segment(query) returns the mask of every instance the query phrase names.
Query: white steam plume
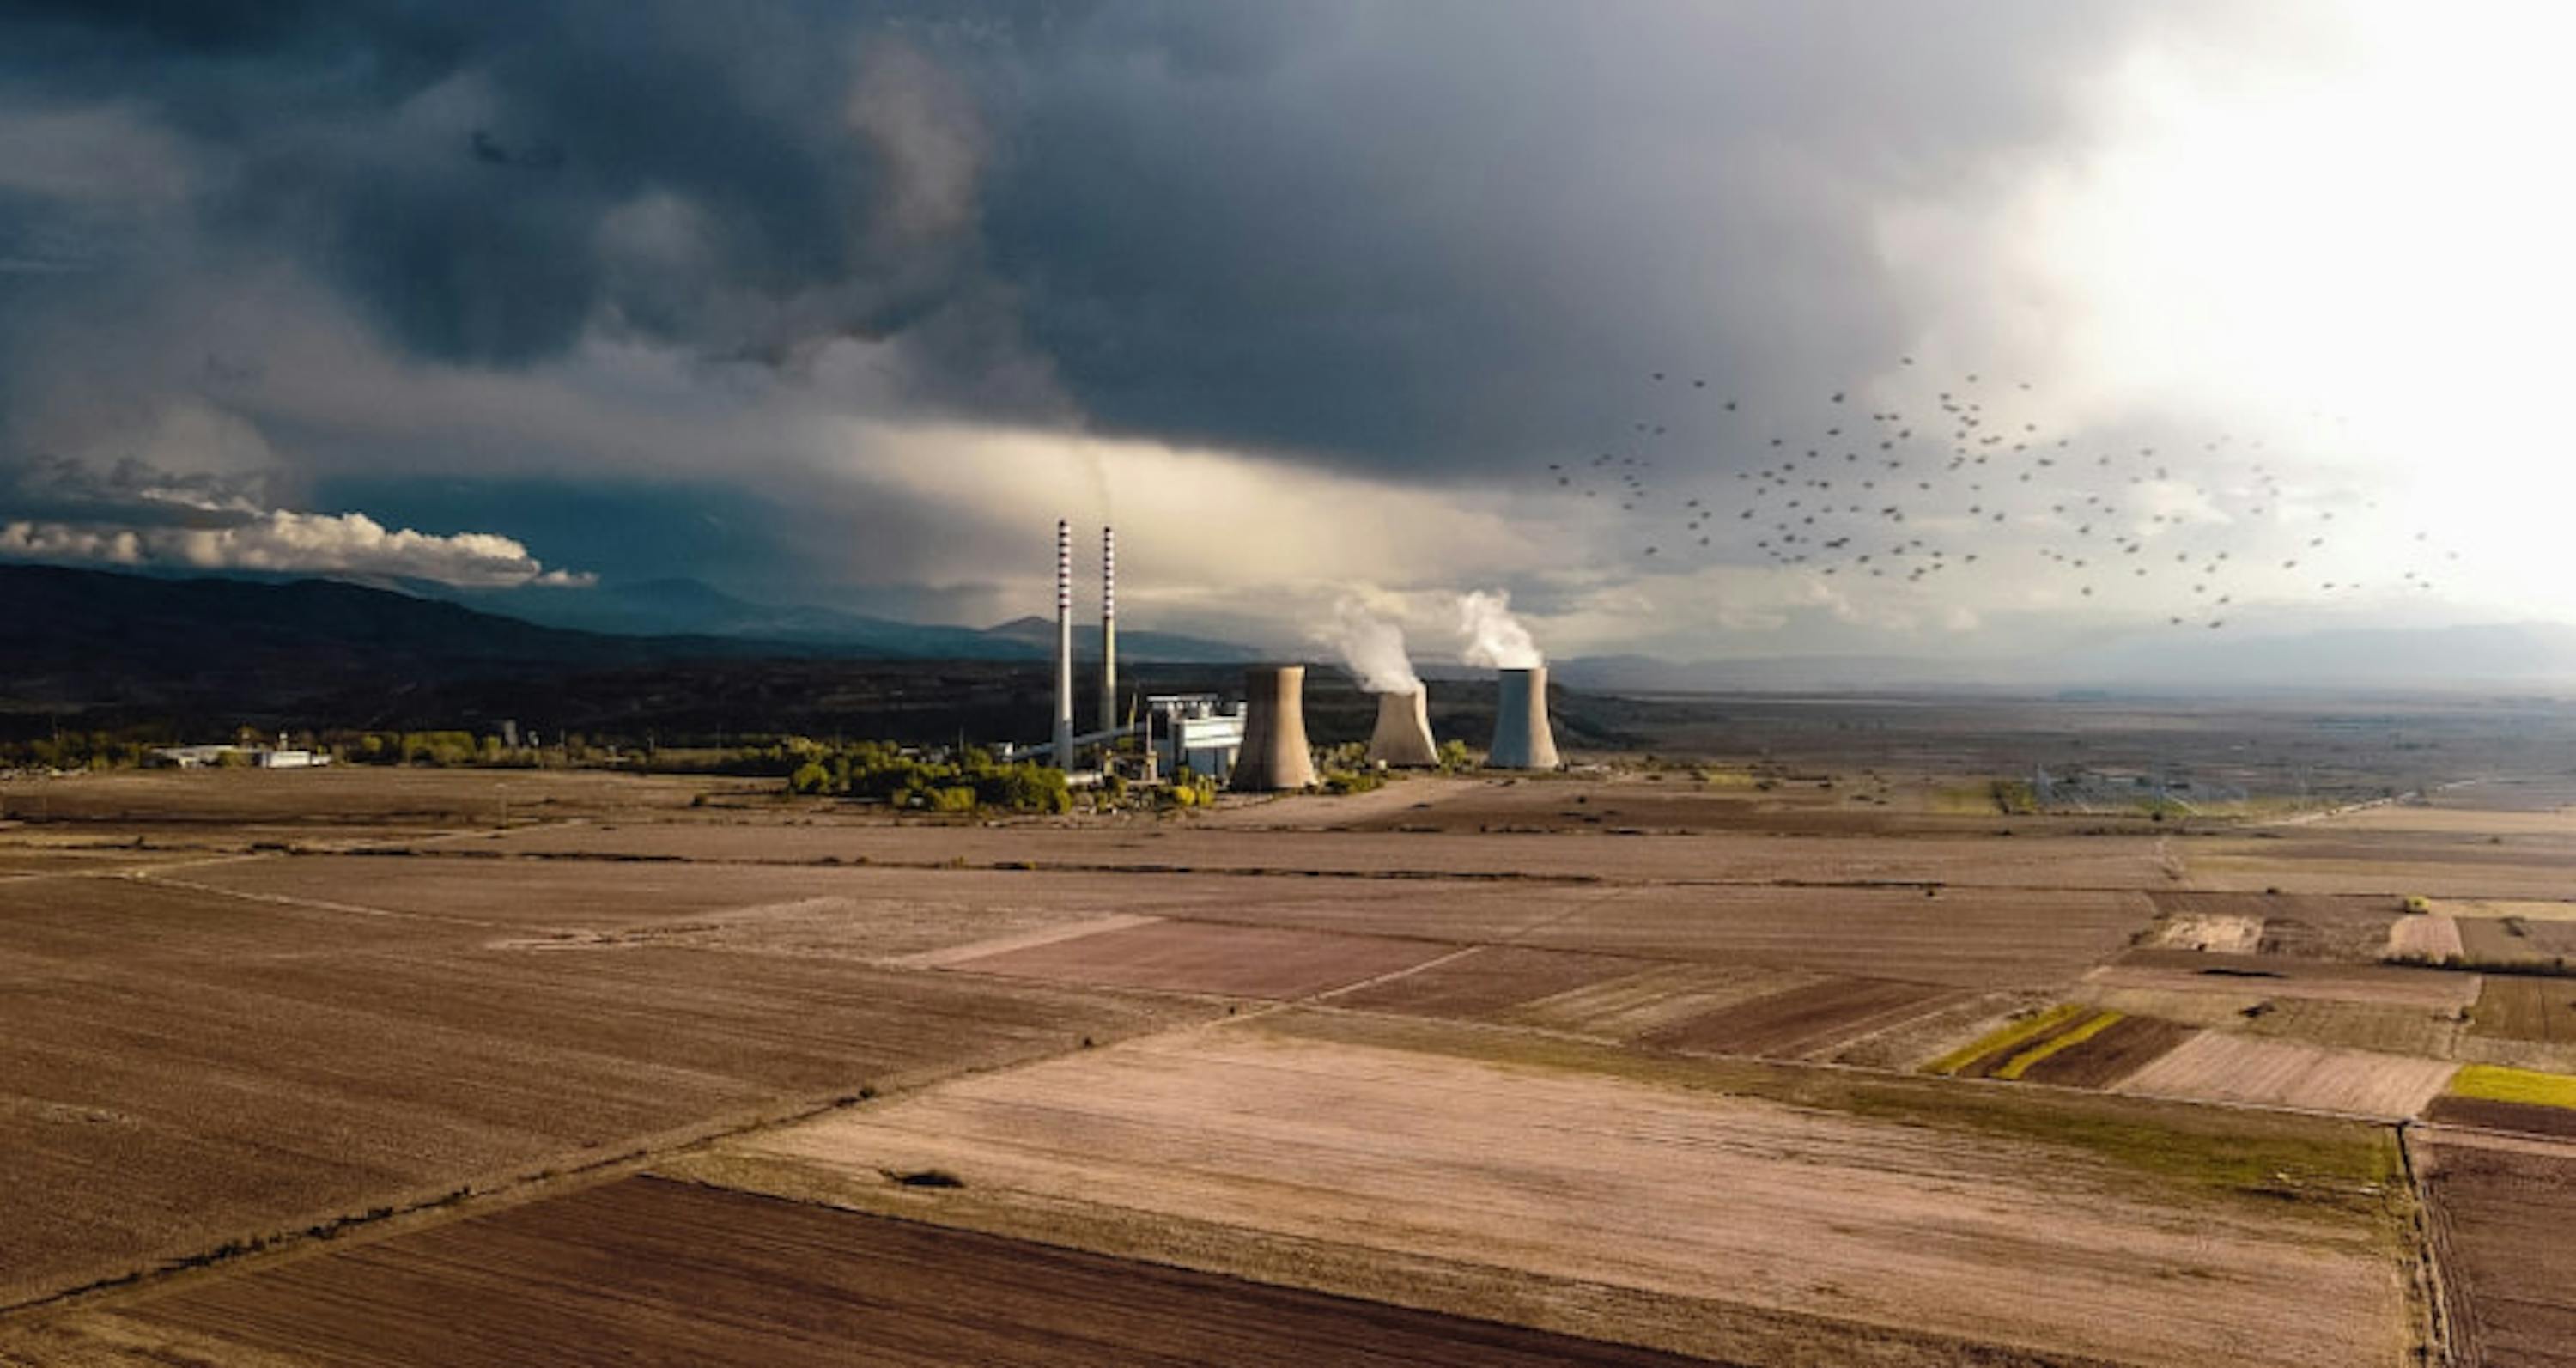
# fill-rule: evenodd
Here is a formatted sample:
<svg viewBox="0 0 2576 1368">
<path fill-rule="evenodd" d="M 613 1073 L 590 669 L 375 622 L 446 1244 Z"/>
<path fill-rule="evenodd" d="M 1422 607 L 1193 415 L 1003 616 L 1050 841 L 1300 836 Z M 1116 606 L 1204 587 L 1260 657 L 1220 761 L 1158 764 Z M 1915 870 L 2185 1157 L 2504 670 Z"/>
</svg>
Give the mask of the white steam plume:
<svg viewBox="0 0 2576 1368">
<path fill-rule="evenodd" d="M 1461 630 L 1467 639 L 1461 658 L 1465 665 L 1503 669 L 1535 668 L 1543 664 L 1543 656 L 1528 630 L 1509 611 L 1509 592 L 1498 590 L 1490 592 L 1472 590 L 1462 596 L 1459 603 Z"/>
<path fill-rule="evenodd" d="M 1337 650 L 1366 693 L 1418 693 L 1423 686 L 1411 666 L 1400 624 L 1375 614 L 1356 596 L 1345 596 L 1336 603 L 1332 620 L 1315 632 L 1317 637 Z"/>
</svg>

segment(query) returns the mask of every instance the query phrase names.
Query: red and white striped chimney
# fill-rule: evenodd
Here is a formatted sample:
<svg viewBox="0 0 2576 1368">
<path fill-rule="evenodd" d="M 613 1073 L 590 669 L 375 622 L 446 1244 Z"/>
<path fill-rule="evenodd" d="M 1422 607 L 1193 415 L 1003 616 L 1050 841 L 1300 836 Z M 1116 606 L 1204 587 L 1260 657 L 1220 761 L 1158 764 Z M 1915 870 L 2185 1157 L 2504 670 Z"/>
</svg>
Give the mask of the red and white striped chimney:
<svg viewBox="0 0 2576 1368">
<path fill-rule="evenodd" d="M 1059 769 L 1071 770 L 1073 758 L 1072 584 L 1070 526 L 1068 521 L 1060 519 L 1057 526 L 1057 603 L 1056 699 L 1053 733 L 1053 761 Z"/>
<path fill-rule="evenodd" d="M 1101 634 L 1102 660 L 1100 711 L 1100 731 L 1114 731 L 1119 725 L 1116 655 L 1115 596 L 1115 529 L 1104 525 L 1102 532 L 1102 563 L 1103 585 Z"/>
</svg>

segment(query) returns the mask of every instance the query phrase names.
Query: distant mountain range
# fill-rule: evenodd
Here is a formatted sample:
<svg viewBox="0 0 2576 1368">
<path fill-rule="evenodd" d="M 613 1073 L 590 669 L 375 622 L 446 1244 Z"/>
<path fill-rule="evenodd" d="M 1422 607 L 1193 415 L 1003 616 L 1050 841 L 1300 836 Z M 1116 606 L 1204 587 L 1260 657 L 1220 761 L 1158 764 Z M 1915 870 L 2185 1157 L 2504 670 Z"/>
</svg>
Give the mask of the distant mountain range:
<svg viewBox="0 0 2576 1368">
<path fill-rule="evenodd" d="M 377 715 L 372 699 L 418 698 L 426 710 L 467 682 L 561 680 L 727 662 L 954 661 L 1025 667 L 1042 663 L 1053 650 L 1054 624 L 1027 618 L 987 630 L 911 624 L 809 608 L 779 609 L 735 599 L 694 581 L 665 581 L 622 589 L 546 590 L 521 598 L 449 589 L 435 595 L 330 580 L 229 577 L 184 578 L 29 565 L 0 565 L 0 713 L 287 714 L 304 708 L 337 717 Z M 1141 631 L 1121 633 L 1122 662 L 1237 664 L 1255 653 L 1236 644 Z M 484 610 L 500 600 L 551 623 Z M 1076 638 L 1096 655 L 1095 630 Z"/>
<path fill-rule="evenodd" d="M 1054 648 L 1054 621 L 1028 616 L 989 628 L 912 623 L 807 605 L 772 605 L 742 599 L 692 579 L 665 579 L 593 588 L 526 587 L 482 592 L 428 584 L 402 584 L 403 590 L 551 626 L 607 634 L 653 636 L 683 635 L 766 642 L 872 657 L 965 660 L 1048 659 Z M 1241 644 L 1129 628 L 1118 637 L 1121 659 L 1143 662 L 1238 662 L 1258 658 L 1260 652 Z M 1076 650 L 1085 656 L 1097 654 L 1095 624 L 1077 630 Z"/>
<path fill-rule="evenodd" d="M 729 726 L 758 727 L 761 718 L 830 714 L 842 701 L 880 708 L 933 660 L 957 690 L 985 689 L 995 719 L 1041 711 L 1055 624 L 1032 616 L 984 629 L 904 623 L 815 608 L 757 605 L 688 580 L 507 596 L 446 591 L 436 597 L 335 581 L 173 577 L 0 564 L 0 715 L 245 716 L 436 719 L 464 712 L 508 716 L 542 696 L 554 718 L 678 718 L 719 697 Z M 2426 629 L 2352 630 L 2277 637 L 2144 636 L 2046 656 L 1947 661 L 1888 656 L 1669 661 L 1643 656 L 1579 657 L 1554 663 L 1555 682 L 1593 693 L 2083 691 L 2165 696 L 2253 692 L 2576 687 L 2576 627 L 2523 624 Z M 1121 634 L 1122 677 L 1160 687 L 1223 688 L 1256 650 L 1233 643 L 1136 630 Z M 454 599 L 509 605 L 539 622 L 482 610 Z M 1076 636 L 1086 656 L 1097 650 L 1094 627 Z M 862 675 L 873 682 L 851 695 L 841 684 Z M 1483 677 L 1428 667 L 1437 678 Z M 1326 669 L 1313 686 L 1339 687 Z"/>
</svg>

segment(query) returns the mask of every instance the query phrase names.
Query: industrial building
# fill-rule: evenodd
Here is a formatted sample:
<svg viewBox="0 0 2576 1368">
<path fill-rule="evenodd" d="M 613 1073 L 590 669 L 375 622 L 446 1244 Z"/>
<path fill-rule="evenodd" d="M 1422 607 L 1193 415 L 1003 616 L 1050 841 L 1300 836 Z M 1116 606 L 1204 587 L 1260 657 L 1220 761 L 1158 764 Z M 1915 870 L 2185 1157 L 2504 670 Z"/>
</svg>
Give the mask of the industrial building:
<svg viewBox="0 0 2576 1368">
<path fill-rule="evenodd" d="M 199 768 L 234 763 L 262 769 L 296 769 L 323 766 L 332 763 L 328 752 L 292 748 L 246 747 L 229 744 L 157 747 L 150 753 L 154 763 L 175 768 Z"/>
</svg>

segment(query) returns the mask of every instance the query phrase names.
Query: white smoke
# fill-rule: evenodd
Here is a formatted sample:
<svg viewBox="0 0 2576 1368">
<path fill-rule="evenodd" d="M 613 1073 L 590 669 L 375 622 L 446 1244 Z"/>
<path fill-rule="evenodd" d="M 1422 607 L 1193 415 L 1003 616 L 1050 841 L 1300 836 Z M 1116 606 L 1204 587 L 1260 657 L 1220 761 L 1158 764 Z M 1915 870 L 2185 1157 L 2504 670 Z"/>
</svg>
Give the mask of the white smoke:
<svg viewBox="0 0 2576 1368">
<path fill-rule="evenodd" d="M 1331 622 L 1316 630 L 1317 638 L 1335 648 L 1366 693 L 1420 693 L 1423 686 L 1411 666 L 1401 626 L 1373 612 L 1356 596 L 1345 596 L 1337 602 Z"/>
<path fill-rule="evenodd" d="M 1533 669 L 1543 664 L 1543 656 L 1528 630 L 1510 613 L 1508 591 L 1469 591 L 1459 601 L 1461 632 L 1467 639 L 1460 659 L 1470 666 L 1503 669 Z"/>
<path fill-rule="evenodd" d="M 413 577 L 472 587 L 503 587 L 527 584 L 578 586 L 592 582 L 587 574 L 547 569 L 517 540 L 487 533 L 429 534 L 407 529 L 388 529 L 363 514 L 315 514 L 275 510 L 225 527 L 124 526 L 22 521 L 0 524 L 0 559 L 183 567 L 191 569 L 381 574 Z"/>
</svg>

